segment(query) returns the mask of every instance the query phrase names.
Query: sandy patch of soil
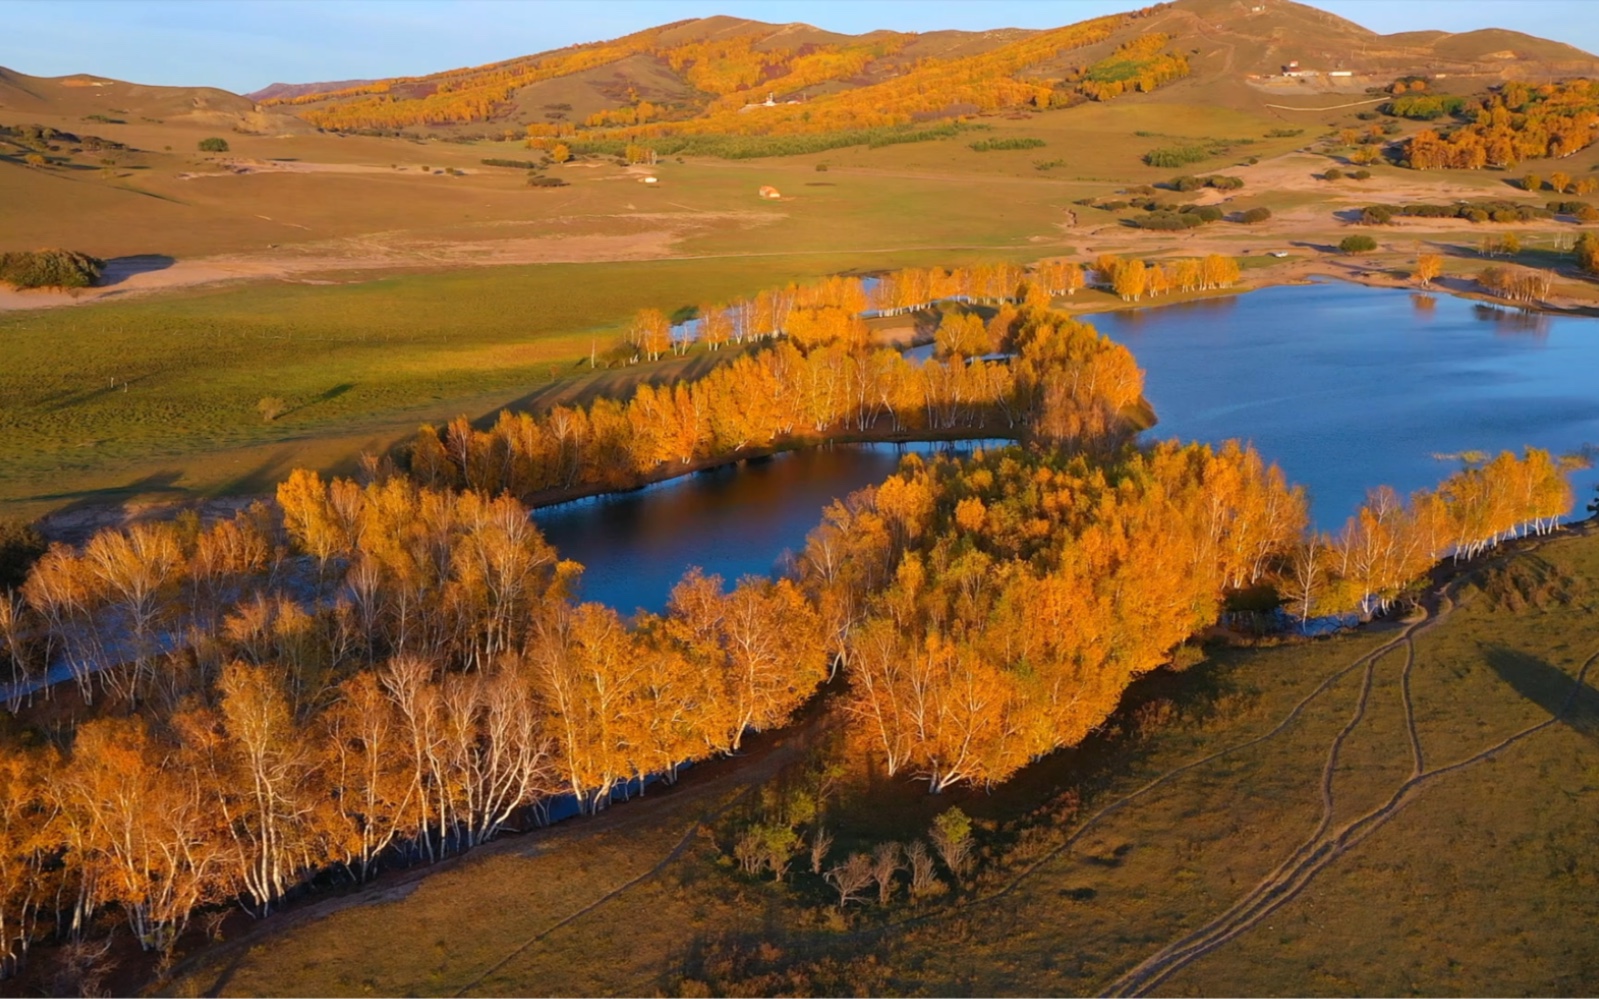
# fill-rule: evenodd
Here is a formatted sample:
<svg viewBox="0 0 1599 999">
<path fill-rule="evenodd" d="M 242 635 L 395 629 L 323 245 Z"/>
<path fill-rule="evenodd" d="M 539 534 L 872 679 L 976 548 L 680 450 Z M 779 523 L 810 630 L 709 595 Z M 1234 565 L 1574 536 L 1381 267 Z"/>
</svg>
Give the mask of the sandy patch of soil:
<svg viewBox="0 0 1599 999">
<path fill-rule="evenodd" d="M 293 174 L 331 174 L 420 173 L 420 169 L 386 167 L 373 164 L 311 162 L 291 159 L 286 160 L 231 158 L 218 160 L 219 171 L 184 172 L 177 175 L 181 180 L 212 179 L 270 173 Z M 459 173 L 468 174 L 480 172 L 474 169 L 461 169 Z"/>
<path fill-rule="evenodd" d="M 401 230 L 271 248 L 264 251 L 145 263 L 153 258 L 122 258 L 110 261 L 101 286 L 67 292 L 50 290 L 17 291 L 0 285 L 0 311 L 61 307 L 222 282 L 254 280 L 311 281 L 314 275 L 367 273 L 523 264 L 634 261 L 671 257 L 678 241 L 712 225 L 731 223 L 745 228 L 768 224 L 779 216 L 755 212 L 637 212 L 614 215 L 575 216 L 531 221 L 503 220 L 452 229 L 446 234 Z M 540 235 L 514 235 L 505 229 L 537 226 Z M 610 232 L 583 231 L 600 227 Z"/>
</svg>

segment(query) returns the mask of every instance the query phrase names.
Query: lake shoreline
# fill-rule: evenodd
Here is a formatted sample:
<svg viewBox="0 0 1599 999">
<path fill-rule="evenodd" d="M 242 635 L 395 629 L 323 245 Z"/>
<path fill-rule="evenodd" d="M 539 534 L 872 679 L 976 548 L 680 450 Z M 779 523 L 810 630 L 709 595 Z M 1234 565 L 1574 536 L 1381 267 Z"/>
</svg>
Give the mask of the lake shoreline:
<svg viewBox="0 0 1599 999">
<path fill-rule="evenodd" d="M 1243 272 L 1238 283 L 1230 287 L 1195 293 L 1177 294 L 1134 302 L 1077 302 L 1071 296 L 1056 298 L 1053 307 L 1080 317 L 1138 309 L 1157 309 L 1165 306 L 1229 298 L 1268 288 L 1315 284 L 1319 277 L 1367 287 L 1409 291 L 1416 294 L 1438 294 L 1531 313 L 1578 318 L 1599 318 L 1599 304 L 1584 304 L 1575 299 L 1563 298 L 1532 303 L 1514 301 L 1483 292 L 1469 279 L 1456 276 L 1442 276 L 1423 288 L 1412 279 L 1396 277 L 1385 268 L 1383 258 L 1348 257 L 1337 259 L 1302 259 Z"/>
</svg>

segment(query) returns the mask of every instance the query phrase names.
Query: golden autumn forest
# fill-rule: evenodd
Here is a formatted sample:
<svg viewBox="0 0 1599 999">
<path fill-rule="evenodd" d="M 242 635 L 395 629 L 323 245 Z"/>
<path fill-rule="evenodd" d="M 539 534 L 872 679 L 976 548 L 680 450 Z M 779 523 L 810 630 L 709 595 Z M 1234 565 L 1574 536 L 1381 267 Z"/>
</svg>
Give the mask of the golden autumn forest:
<svg viewBox="0 0 1599 999">
<path fill-rule="evenodd" d="M 705 328 L 766 342 L 698 381 L 535 417 L 507 412 L 486 432 L 461 421 L 420 432 L 402 469 L 375 462 L 363 482 L 296 471 L 278 489 L 276 510 L 261 505 L 206 527 L 196 519 L 103 531 L 78 548 L 55 544 L 0 604 L 0 638 L 15 702 L 51 695 L 37 680 L 64 664 L 86 704 L 105 698 L 120 708 L 79 726 L 70 747 L 5 746 L 3 924 L 11 963 L 38 937 L 115 909 L 145 948 L 169 948 L 196 912 L 232 899 L 263 915 L 294 889 L 335 869 L 359 881 L 387 862 L 431 860 L 470 849 L 566 794 L 588 811 L 696 759 L 737 751 L 744 734 L 784 725 L 834 672 L 848 680 L 847 710 L 890 775 L 905 772 L 935 791 L 964 782 L 993 785 L 1050 750 L 1079 743 L 1114 711 L 1127 685 L 1216 621 L 1228 594 L 1269 583 L 1288 595 L 1297 614 L 1376 613 L 1435 562 L 1553 527 L 1574 501 L 1560 465 L 1544 451 L 1505 455 L 1407 500 L 1380 489 L 1335 538 L 1308 533 L 1305 496 L 1249 447 L 1134 443 L 1143 380 L 1129 352 L 1046 302 L 1084 281 L 1079 267 L 1047 261 L 1030 272 L 1007 266 L 883 274 L 869 296 L 855 279 L 791 287 L 704 311 Z M 517 498 L 629 487 L 673 466 L 787 445 L 875 436 L 1011 437 L 1020 442 L 958 459 L 907 459 L 899 473 L 826 509 L 788 578 L 725 580 L 691 571 L 672 591 L 666 613 L 634 615 L 570 598 L 583 569 L 548 546 Z M 998 304 L 987 325 L 949 312 L 941 357 L 915 365 L 850 333 L 862 312 L 914 308 L 942 299 Z M 1206 261 L 1192 272 L 1226 276 L 1225 261 Z M 659 323 L 642 316 L 640 350 Z M 1108 284 L 1127 263 L 1105 261 Z"/>
<path fill-rule="evenodd" d="M 1465 12 L 1443 30 L 1401 30 L 1404 4 L 1369 15 L 1385 34 L 1293 0 L 1175 0 L 1070 23 L 946 31 L 940 11 L 895 4 L 880 26 L 827 11 L 826 26 L 602 9 L 611 38 L 566 33 L 575 4 L 453 9 L 421 54 L 400 44 L 438 13 L 426 0 L 351 43 L 330 6 L 294 8 L 299 64 L 231 48 L 218 61 L 292 80 L 248 93 L 43 72 L 52 34 L 0 81 L 0 780 L 0 991 L 7 995 L 1584 994 L 1599 987 L 1591 854 L 1599 595 L 1599 338 L 1599 56 Z M 104 10 L 104 32 L 68 6 L 44 16 L 138 57 L 157 7 Z M 216 33 L 195 13 L 194 37 L 282 41 L 283 23 Z"/>
</svg>

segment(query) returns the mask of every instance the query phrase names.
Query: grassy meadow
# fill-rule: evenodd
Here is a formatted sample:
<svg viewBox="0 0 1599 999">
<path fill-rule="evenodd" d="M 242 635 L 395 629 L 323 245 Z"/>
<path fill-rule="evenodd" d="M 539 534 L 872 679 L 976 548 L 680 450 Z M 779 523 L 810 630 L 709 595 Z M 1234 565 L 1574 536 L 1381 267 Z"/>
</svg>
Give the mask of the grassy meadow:
<svg viewBox="0 0 1599 999">
<path fill-rule="evenodd" d="M 264 284 L 42 311 L 0 313 L 0 343 L 9 362 L 0 370 L 0 468 L 0 505 L 25 514 L 49 505 L 145 494 L 178 498 L 267 490 L 299 460 L 326 468 L 410 433 L 419 421 L 486 415 L 560 379 L 586 377 L 591 346 L 604 355 L 634 311 L 647 305 L 673 309 L 749 294 L 768 286 L 838 270 L 877 266 L 875 255 L 843 252 L 836 254 L 485 268 L 442 274 L 397 275 L 341 285 Z M 988 258 L 990 254 L 943 253 L 896 256 L 902 263 Z M 268 423 L 257 406 L 266 397 L 282 398 L 288 411 Z M 631 370 L 645 377 L 666 369 L 665 361 Z"/>
<path fill-rule="evenodd" d="M 481 158 L 533 156 L 517 142 L 445 142 L 309 133 L 229 136 L 229 153 L 203 156 L 194 149 L 207 127 L 129 115 L 121 124 L 65 118 L 44 123 L 128 144 L 103 167 L 87 152 L 39 170 L 0 156 L 0 200 L 7 204 L 7 239 L 20 246 L 62 244 L 106 257 L 141 255 L 192 276 L 145 293 L 137 277 L 93 300 L 55 308 L 60 296 L 36 292 L 0 312 L 0 430 L 0 515 L 32 516 L 67 505 L 264 491 L 296 464 L 347 470 L 361 449 L 382 449 L 423 421 L 489 413 L 559 379 L 582 375 L 591 345 L 608 341 L 637 307 L 677 308 L 844 270 L 1110 252 L 1162 257 L 1225 251 L 1266 267 L 1265 248 L 1312 256 L 1336 242 L 1344 223 L 1333 214 L 1369 201 L 1410 199 L 1431 183 L 1457 196 L 1508 193 L 1502 173 L 1456 171 L 1440 177 L 1378 166 L 1371 181 L 1322 184 L 1315 175 L 1338 159 L 1302 151 L 1331 129 L 1360 123 L 1351 109 L 1299 116 L 1262 109 L 1259 96 L 1234 88 L 1184 83 L 1147 95 L 1060 111 L 985 115 L 950 139 L 750 160 L 668 157 L 652 169 L 660 183 L 641 186 L 637 172 L 596 157 L 548 169 L 568 186 L 528 190 L 519 170 L 482 166 Z M 1276 220 L 1262 227 L 1220 223 L 1178 235 L 1131 229 L 1131 215 L 1075 204 L 1185 172 L 1236 174 L 1246 182 L 1228 208 L 1270 207 Z M 1400 275 L 1429 232 L 1384 231 L 1384 267 Z M 1178 170 L 1144 165 L 1149 149 L 1194 144 L 1214 150 L 1211 158 Z M 281 399 L 287 412 L 269 423 L 256 408 L 263 398 Z M 1089 292 L 1073 303 L 1091 309 L 1118 304 Z M 768 183 L 783 192 L 776 202 L 756 196 Z M 1448 240 L 1475 241 L 1479 233 L 1447 231 Z M 1481 266 L 1462 254 L 1450 273 Z M 1571 170 L 1592 168 L 1593 148 Z"/>
<path fill-rule="evenodd" d="M 1079 749 L 1050 756 L 991 794 L 970 789 L 935 798 L 850 763 L 824 713 L 750 749 L 747 758 L 691 772 L 681 786 L 588 818 L 496 844 L 422 875 L 404 873 L 360 894 L 323 899 L 249 929 L 181 965 L 160 987 L 165 994 L 861 994 L 1012 995 L 1154 991 L 1169 994 L 1590 994 L 1599 983 L 1592 804 L 1599 789 L 1599 696 L 1592 664 L 1599 651 L 1599 534 L 1589 529 L 1470 569 L 1430 614 L 1322 640 L 1263 648 L 1207 647 L 1205 660 L 1181 674 L 1157 674 L 1137 685 L 1110 729 Z M 784 884 L 740 875 L 727 854 L 735 833 L 798 778 L 841 765 L 825 814 L 838 839 L 831 856 L 922 835 L 936 811 L 956 804 L 974 816 L 980 866 L 958 889 L 912 903 L 902 876 L 888 907 L 871 900 L 841 913 L 802 855 Z M 1131 983 L 1124 974 L 1191 933 L 1199 944 Z"/>
</svg>

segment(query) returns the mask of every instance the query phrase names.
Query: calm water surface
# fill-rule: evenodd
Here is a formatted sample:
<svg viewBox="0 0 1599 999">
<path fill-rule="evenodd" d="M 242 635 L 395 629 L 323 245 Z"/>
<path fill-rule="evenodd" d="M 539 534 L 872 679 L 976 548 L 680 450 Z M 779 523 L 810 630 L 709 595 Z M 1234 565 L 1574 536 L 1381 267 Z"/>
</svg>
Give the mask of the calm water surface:
<svg viewBox="0 0 1599 999">
<path fill-rule="evenodd" d="M 664 609 L 669 591 L 691 565 L 721 576 L 729 587 L 745 574 L 769 574 L 779 567 L 786 552 L 799 552 L 829 502 L 889 476 L 906 452 L 928 454 L 951 449 L 949 444 L 845 445 L 780 454 L 767 460 L 726 466 L 627 493 L 608 495 L 537 510 L 533 519 L 562 556 L 585 564 L 580 597 L 605 603 L 625 612 Z M 965 451 L 973 445 L 963 443 L 952 447 Z"/>
<path fill-rule="evenodd" d="M 1599 320 L 1529 315 L 1446 296 L 1415 296 L 1406 291 L 1328 282 L 1311 286 L 1279 287 L 1207 302 L 1092 316 L 1100 331 L 1131 349 L 1146 372 L 1146 394 L 1161 420 L 1151 435 L 1209 442 L 1245 438 L 1312 493 L 1314 519 L 1324 528 L 1337 530 L 1372 486 L 1387 483 L 1404 494 L 1433 485 L 1459 468 L 1459 461 L 1435 458 L 1474 449 L 1494 453 L 1534 445 L 1560 454 L 1599 443 Z M 1590 470 L 1574 476 L 1579 512 L 1593 496 L 1598 474 Z"/>
<path fill-rule="evenodd" d="M 1270 289 L 1207 302 L 1093 316 L 1090 322 L 1135 353 L 1146 374 L 1146 394 L 1161 418 L 1152 435 L 1213 442 L 1247 439 L 1312 493 L 1314 520 L 1336 531 L 1372 486 L 1386 483 L 1405 493 L 1434 485 L 1459 467 L 1459 461 L 1435 456 L 1540 446 L 1561 454 L 1599 443 L 1599 320 L 1527 316 L 1441 295 L 1421 306 L 1410 292 L 1327 283 Z M 641 490 L 539 510 L 534 519 L 563 556 L 585 564 L 581 595 L 627 611 L 664 608 L 669 589 L 694 564 L 732 584 L 742 575 L 777 570 L 786 551 L 798 551 L 828 502 L 887 476 L 906 449 L 927 453 L 943 445 L 828 447 L 710 471 Z M 1581 509 L 1593 495 L 1599 473 L 1587 470 L 1574 478 Z"/>
</svg>

